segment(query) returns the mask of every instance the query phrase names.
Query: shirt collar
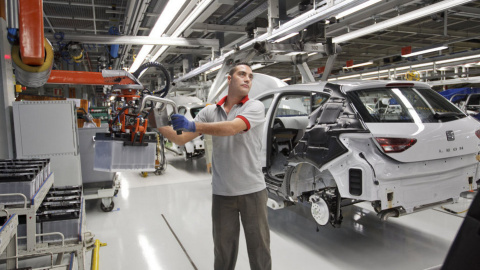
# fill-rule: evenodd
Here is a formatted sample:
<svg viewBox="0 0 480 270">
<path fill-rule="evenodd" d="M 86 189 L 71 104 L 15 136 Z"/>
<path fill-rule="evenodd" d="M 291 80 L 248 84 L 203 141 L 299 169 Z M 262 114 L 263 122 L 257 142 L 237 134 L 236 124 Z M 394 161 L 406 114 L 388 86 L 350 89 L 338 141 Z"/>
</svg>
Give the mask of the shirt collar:
<svg viewBox="0 0 480 270">
<path fill-rule="evenodd" d="M 228 96 L 229 95 L 225 96 L 215 105 L 220 106 L 224 105 L 225 101 L 226 102 Z M 246 103 L 249 99 L 248 95 L 244 97 L 238 104 L 242 104 L 242 105 Z"/>
</svg>

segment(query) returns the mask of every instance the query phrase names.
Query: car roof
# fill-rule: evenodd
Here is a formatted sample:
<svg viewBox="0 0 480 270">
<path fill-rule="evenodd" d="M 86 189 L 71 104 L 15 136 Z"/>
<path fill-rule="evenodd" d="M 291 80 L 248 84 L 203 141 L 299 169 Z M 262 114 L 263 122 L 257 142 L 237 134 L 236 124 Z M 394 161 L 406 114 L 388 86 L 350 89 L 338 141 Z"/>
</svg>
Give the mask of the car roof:
<svg viewBox="0 0 480 270">
<path fill-rule="evenodd" d="M 377 80 L 342 80 L 340 81 L 329 81 L 330 84 L 335 84 L 341 86 L 342 90 L 346 91 L 359 90 L 359 89 L 372 88 L 391 87 L 398 86 L 396 87 L 405 86 L 409 86 L 427 88 L 431 87 L 427 84 L 422 82 L 412 81 Z"/>
<path fill-rule="evenodd" d="M 295 92 L 301 91 L 301 92 L 305 91 L 309 91 L 316 90 L 320 92 L 323 90 L 323 86 L 327 83 L 323 82 L 314 82 L 316 83 L 301 84 L 289 85 L 278 88 L 272 89 L 268 89 L 262 93 L 256 96 L 250 97 L 251 98 L 255 98 L 262 97 L 266 95 L 280 93 L 278 92 L 297 91 Z"/>
<path fill-rule="evenodd" d="M 378 80 L 340 80 L 342 81 L 315 82 L 311 83 L 290 85 L 266 91 L 261 94 L 251 98 L 262 97 L 269 94 L 274 94 L 279 92 L 296 91 L 317 91 L 322 92 L 326 83 L 340 86 L 341 89 L 346 92 L 356 90 L 372 88 L 377 88 L 397 86 L 412 86 L 426 88 L 431 88 L 428 84 L 422 82 L 412 81 L 400 81 Z"/>
</svg>

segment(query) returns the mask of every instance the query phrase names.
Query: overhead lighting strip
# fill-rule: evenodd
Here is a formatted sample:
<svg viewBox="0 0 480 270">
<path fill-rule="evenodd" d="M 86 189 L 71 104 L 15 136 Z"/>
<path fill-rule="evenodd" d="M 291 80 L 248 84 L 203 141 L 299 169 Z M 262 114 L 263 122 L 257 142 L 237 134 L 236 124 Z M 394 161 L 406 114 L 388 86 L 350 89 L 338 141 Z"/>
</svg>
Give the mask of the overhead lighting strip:
<svg viewBox="0 0 480 270">
<path fill-rule="evenodd" d="M 285 36 L 274 41 L 274 43 L 278 43 L 280 42 L 288 39 L 299 34 L 299 32 L 296 32 L 289 34 Z"/>
<path fill-rule="evenodd" d="M 437 46 L 433 48 L 425 49 L 418 51 L 403 55 L 401 56 L 404 57 L 409 57 L 424 54 L 437 51 L 444 50 L 444 49 L 448 49 L 448 46 L 443 45 L 441 46 Z"/>
<path fill-rule="evenodd" d="M 171 36 L 172 37 L 178 37 L 198 18 L 213 1 L 214 0 L 204 0 L 198 4 L 195 8 L 182 23 L 174 32 Z M 157 60 L 169 47 L 170 46 L 162 46 L 153 57 L 152 56 L 153 61 Z"/>
<path fill-rule="evenodd" d="M 366 62 L 357 64 L 351 66 L 343 67 L 343 69 L 347 69 L 359 67 L 370 65 L 374 64 L 373 63 L 372 61 L 370 61 Z"/>
<path fill-rule="evenodd" d="M 158 37 L 164 34 L 167 27 L 172 21 L 174 19 L 186 0 L 172 0 L 167 3 L 161 14 L 157 20 L 149 35 L 151 37 Z M 129 70 L 132 73 L 136 71 L 140 66 L 146 58 L 154 46 L 152 45 L 144 45 L 138 54 Z"/>
<path fill-rule="evenodd" d="M 429 5 L 406 14 L 395 17 L 382 22 L 376 23 L 370 26 L 333 38 L 332 41 L 334 43 L 342 43 L 362 36 L 376 32 L 382 30 L 426 16 L 457 6 L 465 4 L 475 0 L 444 0 L 444 1 Z"/>
<path fill-rule="evenodd" d="M 338 19 L 342 18 L 359 11 L 368 7 L 381 1 L 383 0 L 370 0 L 345 11 L 340 13 L 334 17 L 337 19 Z"/>
<path fill-rule="evenodd" d="M 434 70 L 431 67 L 438 65 L 446 64 L 454 62 L 463 61 L 472 59 L 476 59 L 480 58 L 480 54 L 471 55 L 455 58 L 443 60 L 424 63 L 413 65 L 408 65 L 400 67 L 393 67 L 371 72 L 353 74 L 335 78 L 332 78 L 332 80 L 340 80 L 359 77 L 367 76 L 376 75 L 393 71 L 402 71 L 412 69 L 419 69 L 416 71 L 425 71 Z"/>
<path fill-rule="evenodd" d="M 345 0 L 330 6 L 323 6 L 317 9 L 311 10 L 283 24 L 278 28 L 273 30 L 271 36 L 266 33 L 239 46 L 240 50 L 246 49 L 254 44 L 254 43 L 268 40 L 272 40 L 279 36 L 296 31 L 297 31 L 322 19 L 328 18 L 337 13 L 356 6 L 368 1 L 369 0 Z M 174 80 L 176 82 L 189 79 L 202 73 L 223 62 L 223 60 L 231 55 L 236 51 L 231 50 L 220 57 L 191 71 L 183 76 Z"/>
</svg>

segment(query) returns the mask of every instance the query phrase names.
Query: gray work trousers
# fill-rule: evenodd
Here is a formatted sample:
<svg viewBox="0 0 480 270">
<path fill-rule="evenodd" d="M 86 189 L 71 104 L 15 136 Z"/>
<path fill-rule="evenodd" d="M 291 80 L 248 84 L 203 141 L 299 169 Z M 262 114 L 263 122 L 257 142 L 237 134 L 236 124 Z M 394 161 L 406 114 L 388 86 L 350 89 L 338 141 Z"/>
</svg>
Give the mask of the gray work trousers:
<svg viewBox="0 0 480 270">
<path fill-rule="evenodd" d="M 214 266 L 214 270 L 231 270 L 235 269 L 239 246 L 240 220 L 241 219 L 245 235 L 250 265 L 251 270 L 271 270 L 270 241 L 270 234 L 268 222 L 268 215 L 266 203 L 268 198 L 267 191 L 263 190 L 255 193 L 237 196 L 227 196 L 213 195 L 212 204 L 212 215 L 214 247 L 214 253 L 215 257 Z"/>
</svg>

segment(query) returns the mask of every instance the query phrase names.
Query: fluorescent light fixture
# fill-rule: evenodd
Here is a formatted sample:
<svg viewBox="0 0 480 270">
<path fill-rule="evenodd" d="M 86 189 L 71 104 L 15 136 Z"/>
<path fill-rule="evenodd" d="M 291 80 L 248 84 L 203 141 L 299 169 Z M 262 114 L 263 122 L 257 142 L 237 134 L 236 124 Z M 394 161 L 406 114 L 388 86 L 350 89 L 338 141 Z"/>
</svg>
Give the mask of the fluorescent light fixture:
<svg viewBox="0 0 480 270">
<path fill-rule="evenodd" d="M 402 71 L 406 70 L 413 69 L 420 72 L 421 70 L 422 72 L 429 71 L 433 71 L 433 66 L 438 65 L 445 64 L 453 62 L 464 61 L 466 60 L 480 58 L 480 54 L 475 54 L 477 55 L 472 55 L 466 56 L 450 59 L 432 62 L 423 63 L 414 65 L 410 65 L 399 67 L 389 68 L 377 71 L 370 72 L 364 73 L 360 73 L 352 75 L 344 76 L 345 77 L 332 78 L 338 80 L 351 78 L 358 77 L 362 76 L 363 79 L 370 79 L 380 77 L 385 77 L 385 75 L 379 75 L 388 72 L 393 72 Z M 446 67 L 440 67 L 442 68 L 437 68 L 437 70 L 441 70 Z M 396 73 L 397 76 L 406 73 Z M 374 77 L 364 78 L 364 76 L 372 76 Z M 480 65 L 480 62 L 477 62 L 477 65 Z"/>
<path fill-rule="evenodd" d="M 371 72 L 360 74 L 361 75 L 365 76 L 372 75 L 376 75 L 380 73 L 386 73 L 389 71 L 387 70 L 380 70 L 378 71 Z"/>
<path fill-rule="evenodd" d="M 357 74 L 353 75 L 346 76 L 335 78 L 335 79 L 339 80 L 352 78 L 356 78 L 361 76 L 361 74 Z"/>
<path fill-rule="evenodd" d="M 286 79 L 282 79 L 282 81 L 286 82 L 291 80 L 291 78 L 284 78 Z"/>
<path fill-rule="evenodd" d="M 439 64 L 449 63 L 451 62 L 460 61 L 476 58 L 480 57 L 480 54 L 476 54 L 478 55 L 474 55 L 462 57 L 452 59 L 437 61 L 434 63 Z"/>
<path fill-rule="evenodd" d="M 323 19 L 330 18 L 340 10 L 345 9 L 346 7 L 355 5 L 359 3 L 363 3 L 368 0 L 345 0 L 343 1 L 339 1 L 332 5 L 325 5 L 309 11 L 304 13 L 299 16 L 284 23 L 278 28 L 272 31 L 271 35 L 265 34 L 259 37 L 256 41 L 272 40 L 287 33 L 289 33 L 293 31 L 297 32 L 303 29 L 307 26 L 318 21 Z M 242 48 L 242 46 L 239 47 Z"/>
<path fill-rule="evenodd" d="M 365 66 L 373 64 L 373 62 L 371 61 L 367 61 L 369 62 L 365 62 L 363 63 L 357 64 L 347 67 L 343 67 L 343 69 L 354 68 L 358 67 Z"/>
<path fill-rule="evenodd" d="M 258 69 L 265 67 L 265 65 L 263 64 L 255 64 L 251 66 L 252 71 Z"/>
<path fill-rule="evenodd" d="M 172 21 L 175 17 L 185 2 L 186 0 L 172 0 L 167 3 L 161 14 L 157 20 L 149 35 L 151 37 L 159 37 L 165 32 L 166 28 Z M 144 45 L 138 54 L 134 62 L 128 71 L 132 73 L 138 69 L 152 49 L 154 45 Z"/>
<path fill-rule="evenodd" d="M 274 43 L 277 43 L 283 41 L 299 34 L 299 32 L 293 32 L 295 33 L 291 33 L 285 36 L 274 41 Z"/>
<path fill-rule="evenodd" d="M 449 46 L 442 45 L 441 46 L 437 46 L 432 48 L 425 49 L 418 51 L 410 53 L 411 54 L 402 55 L 402 57 L 409 57 L 432 52 L 447 49 L 448 47 Z"/>
<path fill-rule="evenodd" d="M 420 64 L 409 66 L 407 66 L 395 68 L 397 71 L 404 70 L 412 68 L 416 68 L 428 66 L 433 65 L 433 62 L 430 62 L 426 63 Z"/>
<path fill-rule="evenodd" d="M 332 40 L 333 43 L 337 44 L 341 43 L 363 36 L 379 31 L 401 24 L 439 12 L 440 12 L 453 7 L 463 5 L 474 0 L 445 0 L 440 2 L 433 4 L 427 6 L 405 14 L 362 28 L 334 38 Z"/>
<path fill-rule="evenodd" d="M 265 33 L 251 40 L 250 40 L 239 46 L 240 50 L 242 50 L 254 44 L 255 42 L 268 41 L 272 40 L 287 33 L 294 31 L 299 31 L 309 25 L 318 21 L 318 20 L 332 17 L 337 11 L 349 5 L 366 2 L 363 0 L 349 0 L 347 1 L 343 1 L 330 6 L 325 5 L 304 13 L 297 17 L 284 23 L 277 28 L 273 30 L 271 34 Z M 187 74 L 174 80 L 174 82 L 184 81 L 202 73 L 216 63 L 223 60 L 234 52 L 234 49 L 222 56 L 191 71 Z"/>
<path fill-rule="evenodd" d="M 204 0 L 198 4 L 195 8 L 180 25 L 174 32 L 171 36 L 172 37 L 178 37 L 196 20 L 199 15 L 203 13 L 206 8 L 210 5 L 213 0 Z M 160 57 L 168 48 L 170 46 L 162 46 L 152 58 L 153 60 L 154 61 Z M 172 1 L 178 1 L 176 0 L 169 0 Z"/>
<path fill-rule="evenodd" d="M 305 53 L 304 52 L 297 51 L 295 52 L 291 52 L 284 55 L 288 56 L 293 56 L 301 53 Z"/>
<path fill-rule="evenodd" d="M 383 76 L 374 77 L 366 78 L 361 79 L 363 80 L 376 80 L 382 78 L 388 78 L 388 75 L 381 75 Z"/>
<path fill-rule="evenodd" d="M 381 1 L 382 0 L 371 0 L 366 2 L 365 2 L 352 8 L 342 12 L 335 16 L 336 19 L 338 19 L 349 15 L 363 9 Z"/>
<path fill-rule="evenodd" d="M 318 54 L 317 52 L 311 52 L 313 53 L 309 53 L 308 56 L 312 56 Z"/>
</svg>

